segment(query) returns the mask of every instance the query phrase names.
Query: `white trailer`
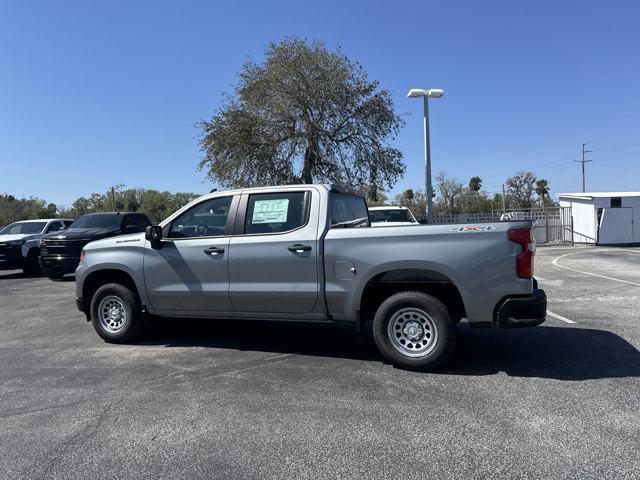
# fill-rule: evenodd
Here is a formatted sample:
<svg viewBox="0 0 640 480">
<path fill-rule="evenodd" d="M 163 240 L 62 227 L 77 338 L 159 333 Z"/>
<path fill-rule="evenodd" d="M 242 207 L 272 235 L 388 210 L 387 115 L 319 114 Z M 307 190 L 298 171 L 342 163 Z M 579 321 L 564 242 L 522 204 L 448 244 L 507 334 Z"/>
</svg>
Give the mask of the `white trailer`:
<svg viewBox="0 0 640 480">
<path fill-rule="evenodd" d="M 559 194 L 560 207 L 571 207 L 573 223 L 573 239 L 575 243 L 606 245 L 640 243 L 640 192 L 587 192 L 583 193 L 563 193 Z"/>
</svg>

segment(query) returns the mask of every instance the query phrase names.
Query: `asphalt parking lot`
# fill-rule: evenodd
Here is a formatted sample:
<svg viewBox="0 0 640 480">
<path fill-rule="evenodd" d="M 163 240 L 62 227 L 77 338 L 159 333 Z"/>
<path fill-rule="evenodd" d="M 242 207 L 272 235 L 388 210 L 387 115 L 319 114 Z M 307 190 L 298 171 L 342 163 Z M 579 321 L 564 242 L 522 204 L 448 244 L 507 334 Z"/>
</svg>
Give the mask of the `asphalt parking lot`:
<svg viewBox="0 0 640 480">
<path fill-rule="evenodd" d="M 74 282 L 25 277 L 17 272 L 0 272 L 0 478 L 262 478 L 640 478 L 640 249 L 547 247 L 537 249 L 536 274 L 549 297 L 549 318 L 541 327 L 518 330 L 471 330 L 461 323 L 459 344 L 452 364 L 442 372 L 427 374 L 398 370 L 383 362 L 371 340 L 337 328 L 243 322 L 162 321 L 137 345 L 110 345 L 103 342 L 73 305 Z"/>
</svg>

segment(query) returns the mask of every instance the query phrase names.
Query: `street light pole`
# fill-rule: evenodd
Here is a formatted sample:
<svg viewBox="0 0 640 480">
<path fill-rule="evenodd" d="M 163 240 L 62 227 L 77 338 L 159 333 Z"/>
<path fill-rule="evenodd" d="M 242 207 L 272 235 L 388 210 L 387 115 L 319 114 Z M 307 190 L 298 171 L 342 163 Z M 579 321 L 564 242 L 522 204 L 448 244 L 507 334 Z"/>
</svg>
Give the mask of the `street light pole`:
<svg viewBox="0 0 640 480">
<path fill-rule="evenodd" d="M 433 198 L 432 175 L 431 169 L 430 146 L 429 118 L 428 103 L 428 95 L 423 96 L 424 108 L 424 117 L 423 121 L 424 125 L 424 144 L 425 166 L 425 179 L 426 204 L 427 224 L 433 224 Z"/>
<path fill-rule="evenodd" d="M 425 182 L 426 208 L 427 224 L 433 224 L 433 196 L 432 177 L 431 166 L 430 143 L 429 118 L 428 101 L 429 97 L 435 98 L 439 98 L 444 95 L 444 91 L 440 89 L 431 89 L 427 90 L 421 89 L 411 89 L 406 97 L 413 98 L 423 97 L 424 119 L 423 118 L 424 129 L 424 145 L 425 167 Z"/>
</svg>

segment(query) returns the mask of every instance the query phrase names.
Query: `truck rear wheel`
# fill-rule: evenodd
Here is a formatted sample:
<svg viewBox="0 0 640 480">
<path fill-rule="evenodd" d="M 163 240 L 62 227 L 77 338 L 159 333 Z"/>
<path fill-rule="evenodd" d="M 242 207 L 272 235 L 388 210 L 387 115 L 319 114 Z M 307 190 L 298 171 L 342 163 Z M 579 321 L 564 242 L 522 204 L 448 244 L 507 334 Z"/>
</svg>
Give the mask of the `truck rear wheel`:
<svg viewBox="0 0 640 480">
<path fill-rule="evenodd" d="M 408 291 L 395 294 L 386 299 L 377 309 L 373 323 L 373 332 L 376 345 L 383 356 L 396 366 L 416 370 L 433 370 L 444 364 L 452 355 L 457 339 L 457 330 L 446 307 L 437 299 L 424 293 Z"/>
<path fill-rule="evenodd" d="M 125 343 L 133 341 L 139 337 L 142 331 L 143 324 L 142 313 L 136 295 L 128 288 L 122 285 L 114 283 L 110 283 L 102 286 L 96 291 L 91 300 L 90 313 L 91 322 L 98 335 L 106 341 L 113 343 Z"/>
</svg>

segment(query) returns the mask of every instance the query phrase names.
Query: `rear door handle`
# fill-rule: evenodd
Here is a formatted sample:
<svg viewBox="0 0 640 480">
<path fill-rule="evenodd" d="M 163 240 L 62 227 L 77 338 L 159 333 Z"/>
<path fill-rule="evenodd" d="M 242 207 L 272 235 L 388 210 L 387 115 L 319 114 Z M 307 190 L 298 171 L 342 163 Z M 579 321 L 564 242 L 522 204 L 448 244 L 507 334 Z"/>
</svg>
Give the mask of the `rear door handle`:
<svg viewBox="0 0 640 480">
<path fill-rule="evenodd" d="M 204 248 L 204 253 L 208 254 L 209 255 L 217 255 L 225 252 L 224 248 L 217 247 L 213 246 L 214 247 L 209 247 L 205 249 Z"/>
<path fill-rule="evenodd" d="M 300 253 L 304 252 L 305 251 L 309 251 L 313 248 L 310 245 L 296 244 L 287 247 L 289 251 Z"/>
</svg>

